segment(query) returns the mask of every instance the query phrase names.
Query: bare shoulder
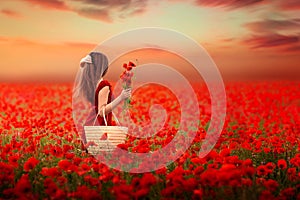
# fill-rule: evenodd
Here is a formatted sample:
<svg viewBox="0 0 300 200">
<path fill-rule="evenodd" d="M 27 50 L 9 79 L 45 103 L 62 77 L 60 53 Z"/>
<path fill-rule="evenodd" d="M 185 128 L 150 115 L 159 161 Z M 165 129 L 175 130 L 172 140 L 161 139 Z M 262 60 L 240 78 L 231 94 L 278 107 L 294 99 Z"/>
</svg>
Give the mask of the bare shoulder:
<svg viewBox="0 0 300 200">
<path fill-rule="evenodd" d="M 99 92 L 99 95 L 108 93 L 110 89 L 109 86 L 107 86 L 103 87 Z"/>
</svg>

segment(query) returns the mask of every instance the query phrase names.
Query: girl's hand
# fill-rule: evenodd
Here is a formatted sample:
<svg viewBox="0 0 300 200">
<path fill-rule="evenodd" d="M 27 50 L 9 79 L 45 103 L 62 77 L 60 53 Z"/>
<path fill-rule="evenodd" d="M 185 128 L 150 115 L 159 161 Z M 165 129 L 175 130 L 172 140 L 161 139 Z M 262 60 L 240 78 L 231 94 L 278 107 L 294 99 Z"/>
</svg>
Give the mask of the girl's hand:
<svg viewBox="0 0 300 200">
<path fill-rule="evenodd" d="M 129 89 L 123 89 L 120 95 L 121 99 L 124 100 L 130 97 L 131 97 L 131 88 L 127 88 Z"/>
</svg>

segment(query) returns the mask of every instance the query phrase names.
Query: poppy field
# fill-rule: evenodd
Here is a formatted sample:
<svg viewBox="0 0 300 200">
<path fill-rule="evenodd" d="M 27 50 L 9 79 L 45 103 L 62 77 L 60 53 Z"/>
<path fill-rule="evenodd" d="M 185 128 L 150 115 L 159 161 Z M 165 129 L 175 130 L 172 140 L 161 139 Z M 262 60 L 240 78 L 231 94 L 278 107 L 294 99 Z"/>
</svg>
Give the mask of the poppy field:
<svg viewBox="0 0 300 200">
<path fill-rule="evenodd" d="M 194 87 L 198 99 L 200 115 L 199 127 L 195 127 L 197 134 L 189 148 L 175 161 L 155 171 L 140 174 L 115 170 L 107 166 L 85 151 L 82 144 L 72 118 L 72 83 L 0 83 L 0 199 L 205 199 L 300 199 L 300 88 L 300 81 L 233 81 L 225 83 L 227 102 L 226 120 L 220 138 L 210 153 L 205 158 L 199 158 L 198 154 L 210 122 L 211 111 L 210 96 L 204 83 L 196 83 Z M 154 135 L 148 138 L 139 139 L 133 136 L 128 136 L 124 144 L 119 145 L 120 148 L 136 153 L 153 152 L 169 143 L 177 132 L 180 115 L 180 106 L 173 95 L 169 91 L 154 85 L 143 88 L 134 92 L 129 110 L 133 121 L 137 124 L 141 125 L 149 123 L 150 118 L 148 113 L 150 105 L 161 104 L 167 113 L 167 120 L 164 126 Z"/>
</svg>

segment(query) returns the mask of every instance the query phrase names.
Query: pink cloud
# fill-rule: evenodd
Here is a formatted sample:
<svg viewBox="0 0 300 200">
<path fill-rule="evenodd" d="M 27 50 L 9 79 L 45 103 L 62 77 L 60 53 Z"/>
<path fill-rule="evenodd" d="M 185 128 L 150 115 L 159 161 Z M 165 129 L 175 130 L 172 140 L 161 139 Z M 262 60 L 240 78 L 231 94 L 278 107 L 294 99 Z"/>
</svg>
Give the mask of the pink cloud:
<svg viewBox="0 0 300 200">
<path fill-rule="evenodd" d="M 139 8 L 134 10 L 129 14 L 132 16 L 139 15 L 144 13 L 148 10 L 145 8 Z"/>
<path fill-rule="evenodd" d="M 299 37 L 297 36 L 288 36 L 277 34 L 273 34 L 267 35 L 268 34 L 261 36 L 253 36 L 250 38 L 244 40 L 243 43 L 250 46 L 254 49 L 261 48 L 268 48 L 285 46 L 294 45 L 299 43 Z"/>
<path fill-rule="evenodd" d="M 19 13 L 15 11 L 7 9 L 2 9 L 0 12 L 6 16 L 13 18 L 22 18 L 22 15 Z"/>
<path fill-rule="evenodd" d="M 88 8 L 90 9 L 85 9 L 85 12 L 86 16 L 90 16 L 94 19 L 95 10 L 99 10 L 103 13 L 103 10 L 107 11 L 107 16 L 117 15 L 122 18 L 130 17 L 131 16 L 143 14 L 147 9 L 147 4 L 148 0 L 138 0 L 140 1 L 125 0 L 119 1 L 121 0 L 105 0 L 101 1 L 89 0 L 75 0 L 81 2 L 82 4 L 92 6 Z M 110 16 L 108 18 L 111 20 Z M 106 19 L 106 21 L 110 21 L 108 20 Z"/>
<path fill-rule="evenodd" d="M 236 39 L 232 38 L 226 38 L 221 40 L 223 42 L 232 42 Z"/>
<path fill-rule="evenodd" d="M 196 0 L 195 3 L 200 6 L 213 7 L 223 7 L 234 8 L 238 8 L 250 6 L 254 5 L 259 3 L 266 2 L 266 0 Z"/>
<path fill-rule="evenodd" d="M 259 33 L 274 32 L 284 30 L 300 30 L 300 19 L 294 19 L 288 20 L 290 19 L 283 20 L 265 19 L 267 20 L 258 21 L 245 24 L 244 26 L 250 30 L 254 32 Z"/>
<path fill-rule="evenodd" d="M 243 43 L 249 46 L 253 49 L 266 48 L 274 48 L 274 50 L 282 52 L 299 52 L 300 40 L 299 32 L 300 30 L 300 18 L 295 18 L 293 19 L 283 19 L 279 20 L 271 19 L 266 19 L 245 24 L 244 27 L 253 32 L 252 36 L 243 40 Z M 282 34 L 284 30 L 286 34 Z"/>
<path fill-rule="evenodd" d="M 104 9 L 96 8 L 86 8 L 78 10 L 75 11 L 78 15 L 92 19 L 99 20 L 109 23 L 111 23 L 113 21 L 108 10 Z"/>
<path fill-rule="evenodd" d="M 146 10 L 147 4 L 147 0 L 136 1 L 126 0 L 103 0 L 99 1 L 91 0 L 70 0 L 68 3 L 70 4 L 65 4 L 65 2 L 61 0 L 41 1 L 43 0 L 22 0 L 28 3 L 39 6 L 44 9 L 52 9 L 70 11 L 76 13 L 81 16 L 92 19 L 97 20 L 103 21 L 109 23 L 113 22 L 115 17 L 124 18 L 132 16 L 137 15 L 143 14 Z M 78 3 L 79 7 L 72 7 L 72 1 Z"/>
<path fill-rule="evenodd" d="M 107 6 L 112 7 L 128 7 L 130 5 L 132 1 L 130 0 L 101 0 L 97 1 L 93 0 L 74 0 L 80 2 L 84 4 L 87 4 L 96 6 L 100 6 L 107 7 Z"/>
<path fill-rule="evenodd" d="M 102 1 L 95 1 L 98 4 L 93 4 L 93 2 L 94 1 L 85 0 L 73 0 L 76 1 L 83 1 L 83 2 L 94 6 L 89 6 L 85 7 L 83 6 L 80 8 L 74 8 L 70 7 L 62 1 L 60 0 L 45 1 L 37 0 L 22 0 L 31 4 L 37 5 L 45 9 L 52 9 L 68 11 L 74 12 L 81 16 L 92 19 L 99 20 L 106 22 L 112 22 L 109 11 L 108 9 L 97 7 L 94 5 L 100 5 Z"/>
<path fill-rule="evenodd" d="M 288 52 L 300 52 L 300 44 L 296 44 L 298 45 L 294 45 L 289 47 L 285 49 L 284 50 Z"/>
<path fill-rule="evenodd" d="M 298 0 L 282 0 L 278 1 L 278 4 L 281 9 L 288 10 L 300 10 L 300 1 Z"/>
</svg>

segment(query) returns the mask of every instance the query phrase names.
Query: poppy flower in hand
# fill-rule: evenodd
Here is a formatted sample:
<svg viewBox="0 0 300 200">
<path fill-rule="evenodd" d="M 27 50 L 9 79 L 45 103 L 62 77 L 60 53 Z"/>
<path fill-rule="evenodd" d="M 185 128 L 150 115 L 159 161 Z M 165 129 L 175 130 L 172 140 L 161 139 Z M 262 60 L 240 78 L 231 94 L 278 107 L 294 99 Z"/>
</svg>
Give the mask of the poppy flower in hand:
<svg viewBox="0 0 300 200">
<path fill-rule="evenodd" d="M 136 64 L 132 63 L 134 62 L 129 61 L 128 64 L 126 63 L 123 64 L 123 68 L 125 68 L 125 70 L 121 73 L 120 78 L 123 81 L 124 85 L 123 83 L 123 88 L 126 89 L 130 87 L 131 85 L 131 78 L 133 77 L 133 73 L 132 70 L 135 66 L 136 68 Z"/>
<path fill-rule="evenodd" d="M 123 84 L 123 89 L 127 89 L 131 87 L 132 80 L 131 82 L 131 80 L 134 74 L 132 70 L 135 66 L 136 68 L 136 64 L 130 61 L 127 63 L 129 64 L 125 63 L 123 64 L 123 68 L 125 68 L 125 70 L 121 73 L 120 78 L 122 80 Z M 128 107 L 126 106 L 130 104 L 130 99 L 128 99 L 130 98 L 126 99 L 124 103 L 124 107 Z"/>
</svg>

